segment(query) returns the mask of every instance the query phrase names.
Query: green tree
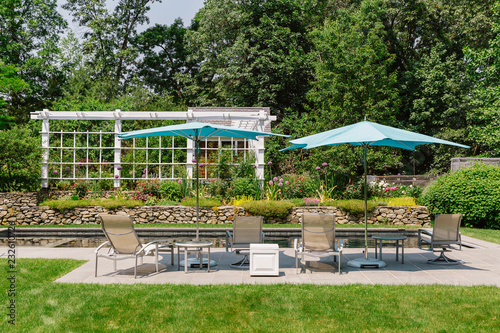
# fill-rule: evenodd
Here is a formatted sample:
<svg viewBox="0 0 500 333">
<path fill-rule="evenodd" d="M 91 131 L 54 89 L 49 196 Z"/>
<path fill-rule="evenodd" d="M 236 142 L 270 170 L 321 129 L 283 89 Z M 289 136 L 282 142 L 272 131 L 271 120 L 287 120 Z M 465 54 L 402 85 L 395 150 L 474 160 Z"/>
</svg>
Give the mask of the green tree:
<svg viewBox="0 0 500 333">
<path fill-rule="evenodd" d="M 183 23 L 181 19 L 176 19 L 174 23 L 170 26 L 157 24 L 140 34 L 134 42 L 137 50 L 143 57 L 138 64 L 138 77 L 143 80 L 145 85 L 157 93 L 167 93 L 173 95 L 175 101 L 183 101 L 183 86 L 178 76 L 182 74 L 196 75 L 199 66 L 198 61 L 188 60 L 188 52 L 186 48 L 185 34 L 188 29 L 196 29 L 196 20 L 190 28 L 183 28 Z"/>
<path fill-rule="evenodd" d="M 39 183 L 41 155 L 40 141 L 37 133 L 35 134 L 25 126 L 17 126 L 9 130 L 0 131 L 0 142 L 3 142 L 0 146 L 0 190 L 4 191 L 9 190 L 33 190 L 34 187 L 38 187 Z"/>
<path fill-rule="evenodd" d="M 137 27 L 150 22 L 146 14 L 150 9 L 149 5 L 153 0 L 119 0 L 114 10 L 110 12 L 106 6 L 106 0 L 69 0 L 63 7 L 73 15 L 75 21 L 87 28 L 83 35 L 83 51 L 86 56 L 86 67 L 93 78 L 108 80 L 114 83 L 116 87 L 123 87 L 129 78 L 131 69 L 138 54 L 130 42 L 137 36 Z"/>
<path fill-rule="evenodd" d="M 64 80 L 61 72 L 54 63 L 58 50 L 57 46 L 60 34 L 66 26 L 66 22 L 57 11 L 57 0 L 2 0 L 0 4 L 0 58 L 6 65 L 18 68 L 17 76 L 28 85 L 27 89 L 10 90 L 7 94 L 6 99 L 9 104 L 6 109 L 6 114 L 16 118 L 16 122 L 27 122 L 29 118 L 29 112 L 46 107 L 55 99 L 59 97 Z"/>
<path fill-rule="evenodd" d="M 313 87 L 308 96 L 323 121 L 317 125 L 319 130 L 326 130 L 364 120 L 365 115 L 369 121 L 382 121 L 389 125 L 393 122 L 394 114 L 398 107 L 398 92 L 396 86 L 396 75 L 388 70 L 395 59 L 388 51 L 384 41 L 385 33 L 380 17 L 380 1 L 364 1 L 359 10 L 340 10 L 334 19 L 327 21 L 322 29 L 317 29 L 314 33 L 314 42 L 317 51 L 314 63 L 315 69 L 315 79 L 312 83 Z"/>
<path fill-rule="evenodd" d="M 466 57 L 470 60 L 468 63 L 469 68 L 468 73 L 474 83 L 470 103 L 471 110 L 467 116 L 469 127 L 469 139 L 474 142 L 474 154 L 489 157 L 495 157 L 500 156 L 500 36 L 500 3 L 497 2 L 494 8 L 494 18 L 495 22 L 493 26 L 496 33 L 495 38 L 491 39 L 487 48 L 466 48 Z"/>
<path fill-rule="evenodd" d="M 18 72 L 18 68 L 13 65 L 6 65 L 0 59 L 0 130 L 6 129 L 15 121 L 15 117 L 9 116 L 4 108 L 8 106 L 8 103 L 4 99 L 4 95 L 9 95 L 12 93 L 18 93 L 22 91 L 27 88 L 27 84 L 21 79 L 17 76 Z"/>
<path fill-rule="evenodd" d="M 312 77 L 312 69 L 308 53 L 312 46 L 308 32 L 305 12 L 301 1 L 278 0 L 272 1 L 259 0 L 251 1 L 221 0 L 208 0 L 198 14 L 199 28 L 195 31 L 189 31 L 187 38 L 192 58 L 202 61 L 199 73 L 193 76 L 182 76 L 186 86 L 185 93 L 190 103 L 209 106 L 270 106 L 273 112 L 282 116 L 287 107 L 302 109 L 305 94 L 309 88 L 308 82 Z"/>
</svg>

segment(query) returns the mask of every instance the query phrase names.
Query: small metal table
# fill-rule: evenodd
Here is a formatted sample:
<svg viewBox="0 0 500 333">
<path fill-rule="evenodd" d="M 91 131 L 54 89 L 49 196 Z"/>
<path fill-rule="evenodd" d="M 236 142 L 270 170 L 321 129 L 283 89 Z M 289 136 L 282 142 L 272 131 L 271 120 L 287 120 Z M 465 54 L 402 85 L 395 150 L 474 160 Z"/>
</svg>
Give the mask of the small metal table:
<svg viewBox="0 0 500 333">
<path fill-rule="evenodd" d="M 373 235 L 372 237 L 375 241 L 375 258 L 377 258 L 377 247 L 379 248 L 380 254 L 380 260 L 382 260 L 382 247 L 383 241 L 389 241 L 384 244 L 396 245 L 396 261 L 398 261 L 399 251 L 400 241 L 401 243 L 401 250 L 402 248 L 401 255 L 402 259 L 401 263 L 404 264 L 404 242 L 407 238 L 407 236 L 395 234 L 383 234 L 381 235 Z M 391 241 L 395 241 L 393 242 L 389 242 Z"/>
<path fill-rule="evenodd" d="M 199 268 L 202 269 L 204 264 L 202 252 L 204 247 L 208 249 L 208 256 L 207 271 L 210 272 L 210 249 L 213 243 L 208 241 L 179 241 L 174 244 L 177 248 L 177 267 L 180 271 L 180 250 L 184 248 L 184 265 L 185 273 L 187 273 L 189 264 L 188 261 L 188 252 L 196 252 L 199 257 L 199 264 L 198 262 L 198 258 L 193 258 L 193 264 L 199 265 Z"/>
</svg>

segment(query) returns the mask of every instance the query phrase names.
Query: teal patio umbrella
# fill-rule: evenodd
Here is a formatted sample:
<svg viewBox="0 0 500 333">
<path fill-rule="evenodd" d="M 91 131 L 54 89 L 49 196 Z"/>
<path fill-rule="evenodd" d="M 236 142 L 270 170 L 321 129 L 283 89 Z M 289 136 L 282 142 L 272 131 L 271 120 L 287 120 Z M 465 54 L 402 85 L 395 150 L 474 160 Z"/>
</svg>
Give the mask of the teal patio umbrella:
<svg viewBox="0 0 500 333">
<path fill-rule="evenodd" d="M 199 152 L 200 142 L 211 137 L 227 137 L 249 139 L 258 141 L 258 137 L 275 135 L 279 136 L 290 137 L 286 135 L 276 134 L 265 132 L 254 131 L 241 128 L 198 122 L 189 122 L 183 124 L 160 127 L 121 133 L 118 135 L 120 140 L 144 137 L 167 136 L 173 136 L 184 137 L 190 140 L 194 141 L 195 147 L 196 173 L 196 241 L 199 241 L 199 179 L 198 175 L 199 157 Z"/>
<path fill-rule="evenodd" d="M 464 148 L 469 148 L 468 146 L 409 131 L 404 130 L 371 122 L 365 121 L 312 135 L 289 141 L 293 145 L 280 151 L 300 148 L 307 149 L 323 146 L 350 144 L 363 147 L 364 185 L 364 211 L 365 233 L 365 257 L 352 260 L 348 262 L 348 266 L 359 267 L 382 267 L 386 265 L 382 261 L 368 258 L 367 223 L 367 160 L 366 158 L 367 148 L 373 146 L 380 146 L 395 147 L 413 151 L 417 145 L 436 143 L 456 146 Z"/>
</svg>

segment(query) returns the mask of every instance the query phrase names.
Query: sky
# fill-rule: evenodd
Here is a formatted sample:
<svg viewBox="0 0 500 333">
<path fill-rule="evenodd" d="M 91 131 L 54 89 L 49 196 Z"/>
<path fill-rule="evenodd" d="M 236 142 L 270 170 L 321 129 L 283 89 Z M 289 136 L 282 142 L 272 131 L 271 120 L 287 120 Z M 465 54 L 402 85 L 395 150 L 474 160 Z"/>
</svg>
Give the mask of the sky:
<svg viewBox="0 0 500 333">
<path fill-rule="evenodd" d="M 189 26 L 195 15 L 203 5 L 204 0 L 162 0 L 162 2 L 155 1 L 150 5 L 151 9 L 147 14 L 150 19 L 150 26 L 157 24 L 162 24 L 171 25 L 177 17 L 182 18 L 185 27 Z M 72 18 L 67 11 L 63 10 L 61 7 L 67 0 L 58 0 L 59 10 L 65 19 L 68 21 L 69 27 L 73 29 L 77 36 L 82 32 L 76 23 L 72 22 Z M 118 0 L 107 0 L 110 5 L 110 7 L 118 2 Z M 139 32 L 144 30 L 148 27 L 143 27 L 138 29 Z"/>
</svg>

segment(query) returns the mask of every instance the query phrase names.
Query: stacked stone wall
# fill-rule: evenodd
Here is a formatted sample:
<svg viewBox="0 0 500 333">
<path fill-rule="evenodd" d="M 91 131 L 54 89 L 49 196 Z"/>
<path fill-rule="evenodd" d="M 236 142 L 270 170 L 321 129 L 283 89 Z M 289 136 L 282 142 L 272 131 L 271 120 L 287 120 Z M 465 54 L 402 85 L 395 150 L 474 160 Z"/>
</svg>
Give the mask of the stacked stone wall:
<svg viewBox="0 0 500 333">
<path fill-rule="evenodd" d="M 183 206 L 144 206 L 129 208 L 124 207 L 115 209 L 108 209 L 101 207 L 79 207 L 61 212 L 46 206 L 37 206 L 43 197 L 38 193 L 0 193 L 0 221 L 5 225 L 13 223 L 17 225 L 55 225 L 64 224 L 68 225 L 91 224 L 98 224 L 98 214 L 126 214 L 131 215 L 136 223 L 196 223 L 196 208 Z M 431 218 L 427 208 L 423 206 L 411 207 L 391 207 L 379 206 L 368 214 L 368 224 L 380 224 L 430 227 Z M 344 211 L 337 207 L 306 206 L 292 208 L 289 215 L 284 218 L 265 218 L 264 222 L 269 224 L 300 223 L 300 218 L 303 213 L 311 213 L 336 214 L 336 223 L 341 224 L 364 224 L 364 214 L 352 214 Z M 211 224 L 231 224 L 235 216 L 243 216 L 248 215 L 242 207 L 223 206 L 221 207 L 199 207 L 200 223 Z"/>
</svg>

